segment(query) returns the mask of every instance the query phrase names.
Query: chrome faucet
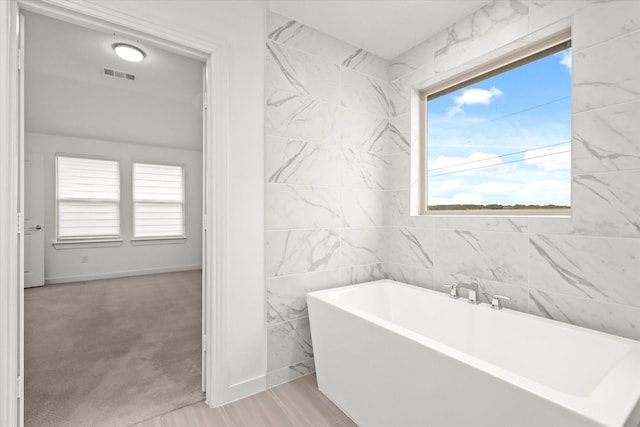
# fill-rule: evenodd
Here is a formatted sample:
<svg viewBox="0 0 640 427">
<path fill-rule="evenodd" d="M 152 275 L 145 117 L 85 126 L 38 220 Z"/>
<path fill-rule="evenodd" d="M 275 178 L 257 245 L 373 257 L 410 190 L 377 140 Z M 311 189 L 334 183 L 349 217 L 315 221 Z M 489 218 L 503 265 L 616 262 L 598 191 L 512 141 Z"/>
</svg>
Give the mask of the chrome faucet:
<svg viewBox="0 0 640 427">
<path fill-rule="evenodd" d="M 467 302 L 471 304 L 479 304 L 480 302 L 478 299 L 478 285 L 476 284 L 469 284 L 471 285 L 463 284 L 457 284 L 458 288 L 463 288 L 468 289 L 468 300 Z"/>
<path fill-rule="evenodd" d="M 501 300 L 511 300 L 511 298 L 507 296 L 499 295 L 495 295 L 494 294 L 491 302 L 491 308 L 493 309 L 500 310 L 503 308 L 501 302 Z"/>
<path fill-rule="evenodd" d="M 457 290 L 458 285 L 456 284 L 444 284 L 445 287 L 449 287 L 450 288 L 450 292 L 449 293 L 451 298 L 456 299 L 460 298 L 459 297 Z"/>
</svg>

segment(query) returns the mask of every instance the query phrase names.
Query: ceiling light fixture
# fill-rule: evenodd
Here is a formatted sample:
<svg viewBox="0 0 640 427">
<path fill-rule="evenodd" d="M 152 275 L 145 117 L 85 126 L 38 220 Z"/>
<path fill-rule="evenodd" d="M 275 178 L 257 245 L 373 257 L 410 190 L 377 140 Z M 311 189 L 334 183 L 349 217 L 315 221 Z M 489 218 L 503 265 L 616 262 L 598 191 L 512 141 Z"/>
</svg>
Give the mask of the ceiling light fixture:
<svg viewBox="0 0 640 427">
<path fill-rule="evenodd" d="M 139 48 L 129 44 L 121 43 L 115 43 L 112 47 L 116 54 L 121 58 L 127 61 L 132 62 L 140 62 L 146 57 L 146 53 Z"/>
</svg>

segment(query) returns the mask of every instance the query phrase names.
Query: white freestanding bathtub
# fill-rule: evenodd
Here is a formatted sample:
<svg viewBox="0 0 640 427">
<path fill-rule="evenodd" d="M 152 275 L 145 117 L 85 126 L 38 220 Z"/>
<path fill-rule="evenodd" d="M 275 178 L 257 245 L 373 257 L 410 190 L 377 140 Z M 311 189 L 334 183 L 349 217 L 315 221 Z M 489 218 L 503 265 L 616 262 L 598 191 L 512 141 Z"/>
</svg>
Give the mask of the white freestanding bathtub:
<svg viewBox="0 0 640 427">
<path fill-rule="evenodd" d="M 308 293 L 308 303 L 318 384 L 321 391 L 362 427 L 528 427 L 571 427 L 612 426 L 637 427 L 640 423 L 640 342 L 566 324 L 506 309 L 493 311 L 487 304 L 471 305 L 464 299 L 452 300 L 448 295 L 388 280 Z"/>
</svg>

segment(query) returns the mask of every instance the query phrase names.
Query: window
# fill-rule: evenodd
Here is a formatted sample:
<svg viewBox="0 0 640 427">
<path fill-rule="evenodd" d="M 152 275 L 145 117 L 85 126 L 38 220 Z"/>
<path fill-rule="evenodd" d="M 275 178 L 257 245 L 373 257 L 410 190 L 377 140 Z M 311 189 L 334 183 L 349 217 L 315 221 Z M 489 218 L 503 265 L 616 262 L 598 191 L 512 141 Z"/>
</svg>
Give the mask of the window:
<svg viewBox="0 0 640 427">
<path fill-rule="evenodd" d="M 140 163 L 134 163 L 133 168 L 134 231 L 134 238 L 144 239 L 185 237 L 184 204 L 184 175 L 182 166 Z"/>
<path fill-rule="evenodd" d="M 566 214 L 570 207 L 571 165 L 571 53 L 569 33 L 565 32 L 537 44 L 437 85 L 422 92 L 423 117 L 426 121 L 423 134 L 426 174 L 424 171 L 423 212 L 440 213 L 444 211 L 480 211 L 493 214 L 500 210 L 507 210 L 514 214 Z"/>
<path fill-rule="evenodd" d="M 61 155 L 56 155 L 57 222 L 57 241 L 118 239 L 120 235 L 120 189 L 119 166 L 117 161 Z"/>
</svg>

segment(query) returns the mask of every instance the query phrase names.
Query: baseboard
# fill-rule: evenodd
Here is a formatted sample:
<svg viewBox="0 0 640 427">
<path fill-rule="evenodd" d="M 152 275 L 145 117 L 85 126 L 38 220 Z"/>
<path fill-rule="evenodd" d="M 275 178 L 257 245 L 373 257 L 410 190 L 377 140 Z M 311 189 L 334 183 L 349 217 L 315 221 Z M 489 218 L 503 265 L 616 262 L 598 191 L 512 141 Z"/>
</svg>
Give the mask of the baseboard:
<svg viewBox="0 0 640 427">
<path fill-rule="evenodd" d="M 220 395 L 215 397 L 215 401 L 212 402 L 208 395 L 206 401 L 207 405 L 212 408 L 221 406 L 261 392 L 266 390 L 266 375 L 262 375 L 246 381 L 228 386 L 225 390 L 220 391 Z"/>
<path fill-rule="evenodd" d="M 69 276 L 52 278 L 45 278 L 45 285 L 93 280 L 125 277 L 174 272 L 193 270 L 201 269 L 203 265 L 188 265 L 184 266 L 177 266 L 157 268 L 153 268 L 105 273 L 84 275 Z"/>
</svg>

